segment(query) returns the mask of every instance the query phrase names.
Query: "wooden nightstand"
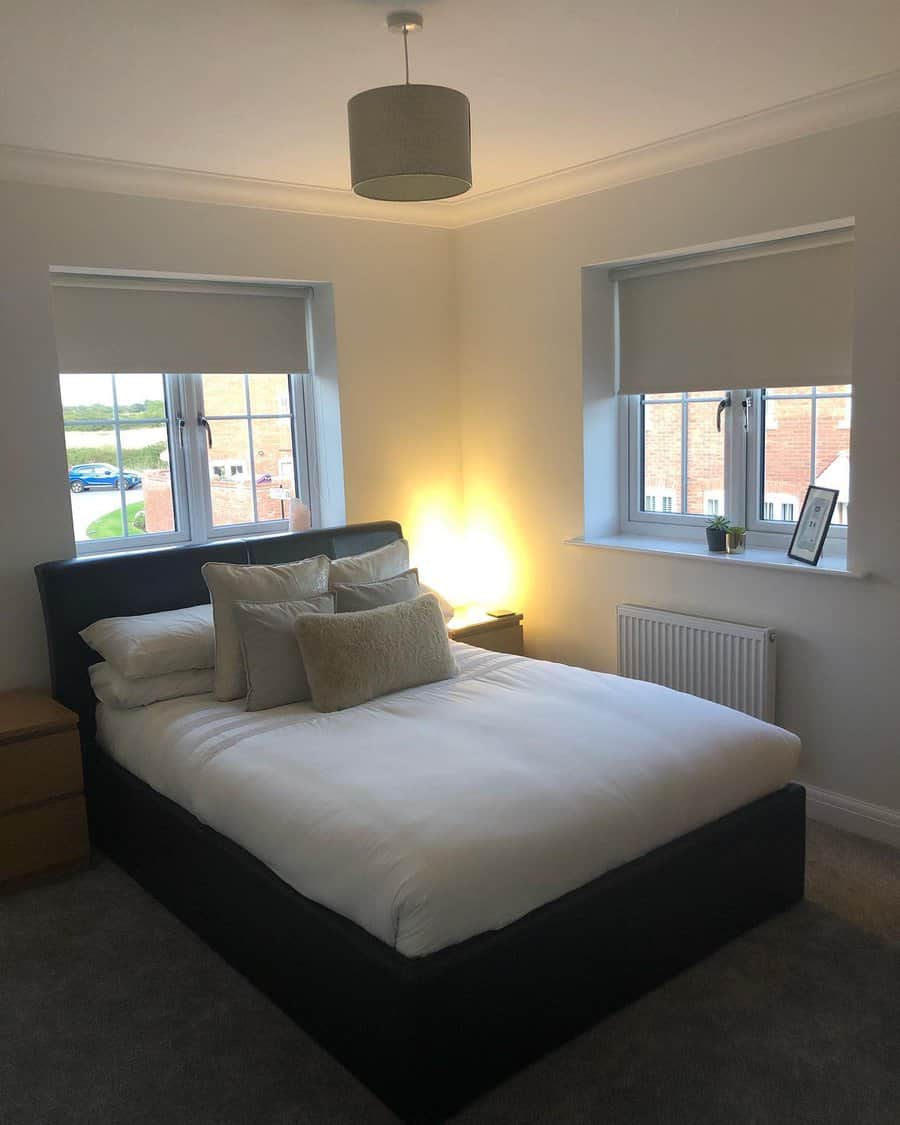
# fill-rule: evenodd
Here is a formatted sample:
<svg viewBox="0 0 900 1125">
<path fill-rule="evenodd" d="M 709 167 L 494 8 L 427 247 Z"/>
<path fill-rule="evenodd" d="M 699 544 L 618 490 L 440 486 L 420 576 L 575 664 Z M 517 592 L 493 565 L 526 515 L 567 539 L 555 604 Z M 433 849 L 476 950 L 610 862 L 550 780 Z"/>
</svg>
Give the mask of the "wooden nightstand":
<svg viewBox="0 0 900 1125">
<path fill-rule="evenodd" d="M 479 611 L 462 611 L 448 623 L 448 629 L 451 639 L 485 649 L 518 655 L 523 655 L 524 640 L 522 623 L 523 614 L 514 614 L 500 618 L 492 618 Z"/>
<path fill-rule="evenodd" d="M 46 696 L 27 691 L 0 692 L 0 891 L 10 890 L 35 876 L 57 874 L 83 864 L 89 855 L 80 748 L 76 714 Z"/>
</svg>

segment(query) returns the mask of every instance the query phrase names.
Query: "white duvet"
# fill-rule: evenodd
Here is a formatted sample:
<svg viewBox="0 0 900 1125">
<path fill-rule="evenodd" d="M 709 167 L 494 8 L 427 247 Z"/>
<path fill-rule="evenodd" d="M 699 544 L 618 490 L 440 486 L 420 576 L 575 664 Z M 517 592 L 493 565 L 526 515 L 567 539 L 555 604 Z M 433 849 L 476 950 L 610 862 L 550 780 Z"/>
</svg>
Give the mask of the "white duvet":
<svg viewBox="0 0 900 1125">
<path fill-rule="evenodd" d="M 801 744 L 793 734 L 723 707 L 648 683 L 454 645 L 461 674 L 452 680 L 404 691 L 347 711 L 325 715 L 299 703 L 255 714 L 205 695 L 160 702 L 131 712 L 98 707 L 100 740 L 113 756 L 139 777 L 256 856 L 299 892 L 347 917 L 407 956 L 421 956 L 509 922 L 610 870 L 784 785 L 794 775 Z"/>
</svg>

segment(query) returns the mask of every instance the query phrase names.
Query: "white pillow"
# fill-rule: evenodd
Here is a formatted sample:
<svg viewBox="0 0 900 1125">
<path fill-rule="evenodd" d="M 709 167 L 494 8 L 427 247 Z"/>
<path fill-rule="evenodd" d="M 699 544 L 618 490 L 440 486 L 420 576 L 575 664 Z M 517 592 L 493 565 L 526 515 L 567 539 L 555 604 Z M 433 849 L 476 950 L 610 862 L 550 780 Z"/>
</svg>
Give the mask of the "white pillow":
<svg viewBox="0 0 900 1125">
<path fill-rule="evenodd" d="M 244 697 L 247 691 L 246 678 L 240 640 L 240 635 L 233 606 L 238 602 L 261 604 L 302 600 L 327 592 L 330 562 L 327 556 L 322 555 L 292 563 L 275 565 L 247 565 L 207 562 L 200 568 L 212 598 L 215 627 L 215 695 L 218 700 L 227 701 Z"/>
<path fill-rule="evenodd" d="M 404 573 L 410 569 L 409 558 L 409 545 L 405 539 L 399 539 L 387 545 L 362 554 L 340 558 L 332 561 L 330 567 L 329 588 L 340 584 L 363 584 L 392 578 Z"/>
<path fill-rule="evenodd" d="M 338 585 L 359 585 L 390 579 L 405 573 L 410 569 L 408 540 L 399 539 L 383 547 L 362 554 L 340 558 L 331 562 L 329 588 L 333 589 Z M 420 593 L 433 593 L 438 600 L 443 618 L 447 623 L 454 615 L 454 608 L 439 592 L 420 582 Z"/>
<path fill-rule="evenodd" d="M 131 709 L 145 706 L 158 701 L 213 692 L 214 668 L 180 670 L 137 679 L 124 677 L 109 662 L 101 662 L 90 666 L 89 673 L 94 694 L 101 703 L 117 709 Z"/>
<path fill-rule="evenodd" d="M 215 663 L 215 640 L 212 605 L 201 605 L 183 609 L 133 616 L 101 619 L 80 632 L 82 639 L 116 669 L 120 675 L 131 678 L 142 678 L 191 669 L 212 668 Z"/>
</svg>

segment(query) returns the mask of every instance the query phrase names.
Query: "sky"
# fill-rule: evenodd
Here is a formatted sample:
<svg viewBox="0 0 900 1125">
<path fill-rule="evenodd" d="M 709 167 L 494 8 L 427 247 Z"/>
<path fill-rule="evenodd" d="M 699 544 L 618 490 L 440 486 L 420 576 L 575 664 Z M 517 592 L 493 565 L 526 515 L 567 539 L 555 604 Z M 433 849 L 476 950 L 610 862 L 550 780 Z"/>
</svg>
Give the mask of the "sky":
<svg viewBox="0 0 900 1125">
<path fill-rule="evenodd" d="M 60 374 L 62 403 L 64 407 L 98 403 L 112 407 L 112 380 L 109 374 L 79 374 Z M 161 400 L 163 396 L 162 375 L 157 374 L 116 374 L 116 391 L 120 405 L 142 402 L 148 399 Z"/>
</svg>

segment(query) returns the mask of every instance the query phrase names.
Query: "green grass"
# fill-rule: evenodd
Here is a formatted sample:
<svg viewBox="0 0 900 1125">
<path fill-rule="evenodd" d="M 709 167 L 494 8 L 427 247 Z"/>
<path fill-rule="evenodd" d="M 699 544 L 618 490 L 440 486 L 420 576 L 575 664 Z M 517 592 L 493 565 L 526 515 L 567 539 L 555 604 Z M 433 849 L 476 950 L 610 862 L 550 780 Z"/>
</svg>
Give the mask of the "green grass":
<svg viewBox="0 0 900 1125">
<path fill-rule="evenodd" d="M 88 539 L 104 539 L 123 536 L 121 508 L 116 509 L 98 518 L 89 525 L 86 533 Z M 128 523 L 128 535 L 135 535 L 146 534 L 139 528 L 135 527 L 133 521 L 137 513 L 144 510 L 144 501 L 137 501 L 126 505 L 126 512 Z"/>
<path fill-rule="evenodd" d="M 63 406 L 64 422 L 77 426 L 82 432 L 109 430 L 113 424 L 113 410 L 110 404 L 92 404 L 88 405 Z M 119 403 L 119 417 L 121 421 L 149 421 L 154 424 L 167 415 L 163 400 L 146 400 L 143 402 L 128 404 Z"/>
<path fill-rule="evenodd" d="M 160 455 L 167 447 L 165 440 L 136 449 L 122 449 L 123 469 L 141 471 L 147 469 L 157 469 L 167 466 L 160 459 Z M 98 462 L 116 464 L 115 445 L 70 447 L 67 451 L 68 466 Z"/>
</svg>

